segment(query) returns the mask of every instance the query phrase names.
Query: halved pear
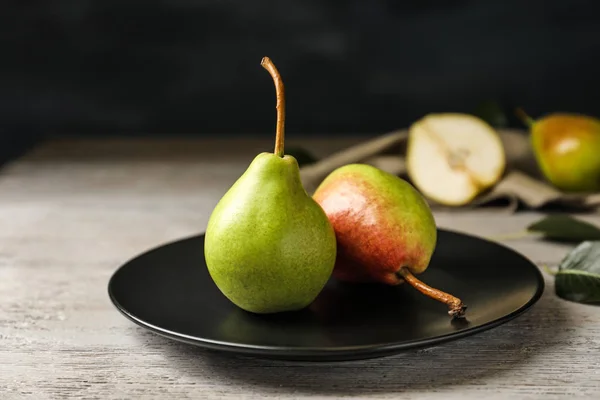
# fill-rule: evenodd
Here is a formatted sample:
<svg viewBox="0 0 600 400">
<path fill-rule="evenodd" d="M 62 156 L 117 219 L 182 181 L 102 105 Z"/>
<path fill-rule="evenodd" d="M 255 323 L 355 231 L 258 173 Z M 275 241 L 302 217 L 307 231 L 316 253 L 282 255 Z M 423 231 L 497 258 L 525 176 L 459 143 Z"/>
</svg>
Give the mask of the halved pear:
<svg viewBox="0 0 600 400">
<path fill-rule="evenodd" d="M 472 115 L 456 113 L 429 114 L 412 124 L 409 130 L 406 158 L 407 173 L 412 182 L 423 195 L 440 204 L 451 206 L 461 206 L 469 203 L 481 193 L 493 186 L 501 179 L 506 165 L 505 152 L 499 135 L 489 124 Z"/>
</svg>

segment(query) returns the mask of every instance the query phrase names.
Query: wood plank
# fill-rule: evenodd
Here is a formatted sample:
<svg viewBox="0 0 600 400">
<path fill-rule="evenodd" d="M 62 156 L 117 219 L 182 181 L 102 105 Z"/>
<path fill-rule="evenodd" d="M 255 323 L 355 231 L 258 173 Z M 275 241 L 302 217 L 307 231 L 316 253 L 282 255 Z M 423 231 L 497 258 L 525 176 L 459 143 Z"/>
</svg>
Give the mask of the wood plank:
<svg viewBox="0 0 600 400">
<path fill-rule="evenodd" d="M 232 159 L 207 156 L 215 149 L 198 145 L 198 154 L 178 163 L 162 156 L 108 157 L 109 148 L 92 142 L 48 144 L 14 163 L 0 173 L 0 391 L 2 399 L 99 398 L 103 399 L 204 398 L 334 398 L 351 397 L 437 399 L 523 398 L 557 399 L 574 396 L 597 398 L 600 394 L 600 376 L 594 372 L 600 367 L 600 308 L 562 301 L 553 294 L 552 277 L 546 275 L 548 288 L 537 306 L 523 316 L 494 330 L 447 344 L 380 359 L 336 364 L 289 363 L 227 356 L 175 343 L 148 333 L 125 319 L 112 306 L 105 291 L 108 279 L 120 264 L 149 247 L 203 231 L 213 206 L 247 162 L 242 158 L 251 151 L 240 149 Z M 515 232 L 541 216 L 535 212 L 508 216 L 486 211 L 458 212 L 436 212 L 439 226 L 485 236 Z M 545 243 L 529 237 L 504 243 L 540 264 L 556 265 L 571 246 Z M 147 144 L 131 142 L 129 155 Z M 72 157 L 64 157 L 65 146 L 77 149 Z M 600 225 L 600 216 L 583 217 Z"/>
</svg>

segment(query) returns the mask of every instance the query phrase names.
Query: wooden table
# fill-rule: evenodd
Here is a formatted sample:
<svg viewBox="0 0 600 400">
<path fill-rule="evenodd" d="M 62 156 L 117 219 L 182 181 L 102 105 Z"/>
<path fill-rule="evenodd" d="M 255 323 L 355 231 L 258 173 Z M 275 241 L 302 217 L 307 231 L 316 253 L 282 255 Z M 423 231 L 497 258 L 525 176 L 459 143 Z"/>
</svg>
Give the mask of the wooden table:
<svg viewBox="0 0 600 400">
<path fill-rule="evenodd" d="M 258 151 L 271 149 L 271 142 L 247 139 L 196 142 L 180 141 L 122 140 L 99 141 L 67 140 L 46 143 L 0 171 L 0 399 L 44 399 L 67 398 L 129 399 L 221 398 L 242 399 L 324 397 L 447 399 L 516 398 L 560 399 L 573 396 L 600 399 L 600 308 L 561 301 L 555 296 L 552 277 L 546 275 L 547 288 L 541 301 L 525 315 L 491 331 L 439 346 L 374 360 L 334 364 L 291 363 L 238 358 L 201 350 L 149 334 L 120 315 L 109 302 L 106 289 L 108 279 L 121 263 L 149 247 L 203 231 L 213 206 Z M 510 233 L 541 216 L 535 213 L 524 213 L 512 216 L 483 211 L 435 213 L 439 225 L 481 235 Z M 505 243 L 540 264 L 556 265 L 571 246 L 544 243 L 528 238 Z M 306 141 L 320 156 L 361 139 L 357 138 L 332 142 Z M 600 217 L 583 217 L 600 225 Z"/>
</svg>

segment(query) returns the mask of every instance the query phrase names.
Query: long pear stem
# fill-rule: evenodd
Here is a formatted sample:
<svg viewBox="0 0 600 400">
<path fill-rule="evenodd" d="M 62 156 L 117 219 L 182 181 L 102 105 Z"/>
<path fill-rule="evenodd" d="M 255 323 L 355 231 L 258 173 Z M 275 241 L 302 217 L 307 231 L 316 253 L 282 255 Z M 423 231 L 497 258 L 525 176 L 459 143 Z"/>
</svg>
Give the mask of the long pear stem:
<svg viewBox="0 0 600 400">
<path fill-rule="evenodd" d="M 516 114 L 527 127 L 531 127 L 535 122 L 533 118 L 532 118 L 521 108 L 517 108 L 515 111 Z"/>
<path fill-rule="evenodd" d="M 284 154 L 285 119 L 285 105 L 284 86 L 280 75 L 277 69 L 269 57 L 263 57 L 261 64 L 270 74 L 272 77 L 275 85 L 277 102 L 276 103 L 277 115 L 276 138 L 274 153 L 278 156 L 283 158 Z"/>
<path fill-rule="evenodd" d="M 465 314 L 466 307 L 460 299 L 449 294 L 429 286 L 418 279 L 405 267 L 403 267 L 397 273 L 408 283 L 423 294 L 433 299 L 446 304 L 449 308 L 448 314 L 455 318 L 461 317 Z"/>
</svg>

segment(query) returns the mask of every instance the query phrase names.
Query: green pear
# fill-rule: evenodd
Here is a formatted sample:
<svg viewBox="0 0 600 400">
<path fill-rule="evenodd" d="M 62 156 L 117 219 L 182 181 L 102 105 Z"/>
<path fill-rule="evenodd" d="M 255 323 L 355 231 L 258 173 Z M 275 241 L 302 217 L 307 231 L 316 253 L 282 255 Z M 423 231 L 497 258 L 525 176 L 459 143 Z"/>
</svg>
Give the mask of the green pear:
<svg viewBox="0 0 600 400">
<path fill-rule="evenodd" d="M 530 130 L 530 139 L 537 163 L 546 179 L 557 188 L 566 192 L 594 192 L 600 190 L 600 120 L 589 116 L 570 113 L 553 113 L 537 120 L 532 119 L 523 110 L 517 110 L 521 117 Z"/>
<path fill-rule="evenodd" d="M 305 190 L 301 182 L 298 162 L 294 157 L 284 154 L 284 109 L 283 84 L 276 68 L 269 58 L 265 57 L 261 64 L 272 76 L 277 90 L 277 127 L 275 152 L 258 154 L 246 170 L 220 200 L 211 214 L 205 235 L 205 260 L 211 277 L 221 292 L 234 304 L 246 311 L 260 314 L 296 311 L 309 306 L 322 290 L 332 274 L 335 261 L 337 244 L 333 228 L 323 210 Z"/>
</svg>

